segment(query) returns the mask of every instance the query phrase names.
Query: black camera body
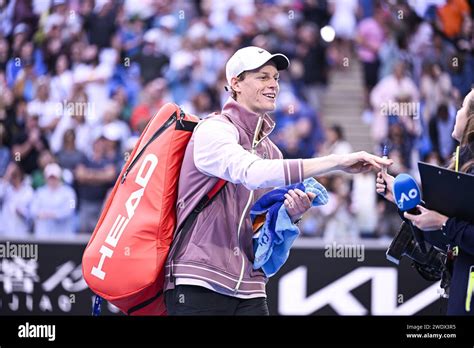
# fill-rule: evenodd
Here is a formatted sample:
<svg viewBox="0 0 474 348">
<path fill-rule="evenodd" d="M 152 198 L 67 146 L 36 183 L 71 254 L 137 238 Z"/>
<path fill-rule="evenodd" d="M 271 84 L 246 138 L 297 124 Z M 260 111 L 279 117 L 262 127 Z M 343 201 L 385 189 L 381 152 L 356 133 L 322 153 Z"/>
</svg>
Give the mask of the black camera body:
<svg viewBox="0 0 474 348">
<path fill-rule="evenodd" d="M 387 249 L 386 256 L 388 260 L 398 265 L 401 259 L 405 256 L 412 260 L 412 265 L 425 280 L 432 281 L 437 281 L 441 280 L 441 286 L 445 291 L 446 295 L 449 291 L 449 285 L 451 277 L 450 267 L 447 266 L 448 251 L 447 242 L 442 240 L 429 243 L 423 238 L 420 241 L 420 236 L 423 236 L 422 231 L 415 231 L 416 228 L 410 223 L 403 221 L 398 232 Z"/>
</svg>

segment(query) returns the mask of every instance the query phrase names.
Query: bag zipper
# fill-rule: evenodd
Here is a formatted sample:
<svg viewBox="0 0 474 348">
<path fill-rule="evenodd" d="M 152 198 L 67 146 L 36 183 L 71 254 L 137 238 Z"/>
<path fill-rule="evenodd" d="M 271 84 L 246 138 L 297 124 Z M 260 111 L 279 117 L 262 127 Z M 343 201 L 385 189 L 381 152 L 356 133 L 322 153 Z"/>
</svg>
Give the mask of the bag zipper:
<svg viewBox="0 0 474 348">
<path fill-rule="evenodd" d="M 138 161 L 145 151 L 147 147 L 177 120 L 177 112 L 175 111 L 172 115 L 152 136 L 149 140 L 135 157 L 125 171 L 122 176 L 121 181 L 122 185 L 125 181 L 127 176 L 130 171 Z M 182 122 L 183 119 L 185 115 L 183 111 L 180 108 L 180 121 Z"/>
</svg>

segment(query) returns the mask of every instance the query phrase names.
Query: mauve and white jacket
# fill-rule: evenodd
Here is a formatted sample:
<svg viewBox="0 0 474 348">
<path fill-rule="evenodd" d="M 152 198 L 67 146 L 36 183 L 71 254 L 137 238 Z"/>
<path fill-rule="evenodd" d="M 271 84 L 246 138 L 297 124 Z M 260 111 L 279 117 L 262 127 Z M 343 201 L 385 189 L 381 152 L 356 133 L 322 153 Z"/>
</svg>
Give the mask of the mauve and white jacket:
<svg viewBox="0 0 474 348">
<path fill-rule="evenodd" d="M 274 127 L 274 122 L 267 114 L 262 117 L 250 112 L 235 101 L 229 98 L 220 114 L 215 113 L 200 122 L 195 129 L 186 150 L 179 180 L 177 207 L 177 226 L 181 225 L 185 218 L 190 214 L 202 197 L 210 191 L 220 177 L 229 182 L 208 206 L 203 209 L 184 238 L 179 250 L 171 249 L 166 265 L 165 291 L 184 284 L 202 286 L 223 294 L 243 298 L 266 297 L 265 286 L 267 279 L 261 270 L 253 270 L 254 253 L 252 240 L 253 234 L 249 211 L 254 202 L 265 193 L 277 186 L 283 186 L 304 181 L 302 159 L 290 160 L 283 160 L 281 152 L 268 137 Z"/>
</svg>

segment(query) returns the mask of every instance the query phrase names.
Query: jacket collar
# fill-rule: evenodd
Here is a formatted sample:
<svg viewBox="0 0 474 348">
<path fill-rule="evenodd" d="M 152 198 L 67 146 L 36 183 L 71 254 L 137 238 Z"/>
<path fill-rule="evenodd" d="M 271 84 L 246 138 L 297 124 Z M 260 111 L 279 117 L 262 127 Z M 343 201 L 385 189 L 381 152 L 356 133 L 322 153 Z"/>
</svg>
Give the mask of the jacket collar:
<svg viewBox="0 0 474 348">
<path fill-rule="evenodd" d="M 248 133 L 254 135 L 258 122 L 259 116 L 255 113 L 248 110 L 240 104 L 230 97 L 229 97 L 223 107 L 222 113 L 230 116 L 233 122 L 235 122 L 238 126 L 242 128 Z M 273 130 L 276 124 L 266 112 L 263 116 L 263 122 L 261 132 L 261 138 L 268 136 Z"/>
</svg>

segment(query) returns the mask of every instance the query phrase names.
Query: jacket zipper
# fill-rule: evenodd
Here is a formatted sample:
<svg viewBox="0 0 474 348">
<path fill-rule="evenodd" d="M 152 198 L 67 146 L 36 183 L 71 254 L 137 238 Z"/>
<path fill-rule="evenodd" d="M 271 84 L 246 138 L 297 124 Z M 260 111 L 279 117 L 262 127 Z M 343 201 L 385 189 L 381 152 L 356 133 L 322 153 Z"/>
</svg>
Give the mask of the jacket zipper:
<svg viewBox="0 0 474 348">
<path fill-rule="evenodd" d="M 156 131 L 135 157 L 122 175 L 121 182 L 122 185 L 125 181 L 128 174 L 138 161 L 145 151 L 148 146 L 155 140 L 167 129 L 177 120 L 177 114 L 175 111 L 170 118 Z M 184 118 L 184 114 L 182 110 L 180 108 L 180 122 Z"/>
<path fill-rule="evenodd" d="M 236 286 L 234 290 L 235 294 L 237 292 L 243 279 L 244 274 L 245 270 L 245 259 L 242 250 L 240 238 L 240 233 L 242 225 L 246 215 L 246 213 L 253 199 L 254 192 L 253 189 L 250 193 L 249 198 L 240 218 L 237 235 L 240 253 L 242 260 L 242 265 L 240 274 L 239 279 Z M 259 117 L 259 118 L 253 139 L 252 144 L 252 149 L 251 153 L 255 155 L 256 148 L 263 138 L 258 141 L 257 140 L 258 135 L 260 132 L 263 121 L 263 117 Z"/>
</svg>

